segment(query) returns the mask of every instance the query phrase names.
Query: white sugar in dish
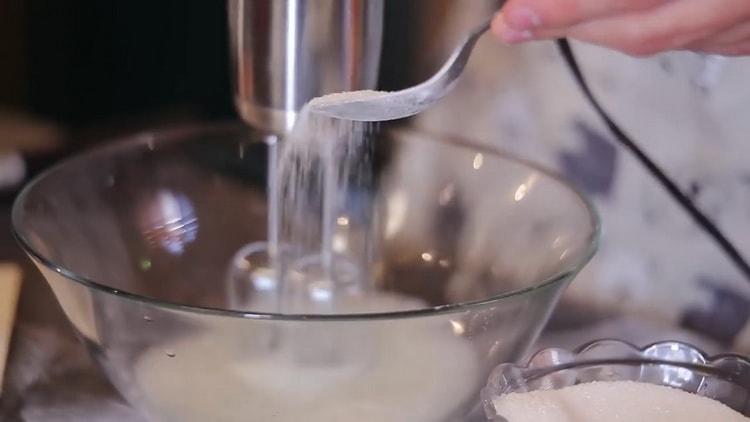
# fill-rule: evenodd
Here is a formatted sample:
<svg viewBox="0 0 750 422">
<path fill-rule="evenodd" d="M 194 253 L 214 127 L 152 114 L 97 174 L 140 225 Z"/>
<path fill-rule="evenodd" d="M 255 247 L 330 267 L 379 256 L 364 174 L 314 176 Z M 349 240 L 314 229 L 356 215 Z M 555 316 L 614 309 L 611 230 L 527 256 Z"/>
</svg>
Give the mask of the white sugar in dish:
<svg viewBox="0 0 750 422">
<path fill-rule="evenodd" d="M 493 403 L 496 413 L 510 422 L 599 422 L 606 421 L 617 422 L 621 421 L 654 422 L 705 422 L 709 421 L 734 422 L 746 422 L 750 419 L 744 416 L 715 400 L 669 387 L 630 381 L 613 381 L 585 383 L 556 390 L 536 391 L 525 393 L 512 393 L 494 398 Z"/>
</svg>

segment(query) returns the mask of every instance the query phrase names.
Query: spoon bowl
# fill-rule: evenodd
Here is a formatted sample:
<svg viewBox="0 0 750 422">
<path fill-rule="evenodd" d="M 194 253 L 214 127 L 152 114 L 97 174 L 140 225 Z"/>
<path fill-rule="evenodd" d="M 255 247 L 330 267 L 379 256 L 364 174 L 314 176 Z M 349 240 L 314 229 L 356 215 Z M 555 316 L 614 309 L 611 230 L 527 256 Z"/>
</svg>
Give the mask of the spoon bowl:
<svg viewBox="0 0 750 422">
<path fill-rule="evenodd" d="M 479 38 L 490 28 L 491 20 L 487 20 L 467 34 L 438 72 L 426 81 L 412 87 L 403 90 L 373 95 L 352 96 L 351 100 L 344 99 L 311 105 L 315 112 L 334 118 L 355 121 L 385 121 L 401 119 L 418 114 L 431 106 L 446 95 L 456 83 L 463 71 L 474 47 Z"/>
</svg>

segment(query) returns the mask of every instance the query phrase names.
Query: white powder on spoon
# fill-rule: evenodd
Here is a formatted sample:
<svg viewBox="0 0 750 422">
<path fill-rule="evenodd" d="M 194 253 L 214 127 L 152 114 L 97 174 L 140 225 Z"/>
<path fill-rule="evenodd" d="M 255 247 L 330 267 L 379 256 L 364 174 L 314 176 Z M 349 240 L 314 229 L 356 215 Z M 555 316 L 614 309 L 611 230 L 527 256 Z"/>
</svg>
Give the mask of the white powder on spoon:
<svg viewBox="0 0 750 422">
<path fill-rule="evenodd" d="M 393 92 L 365 90 L 325 95 L 327 96 L 315 98 L 307 104 L 311 114 L 316 114 L 336 116 L 346 121 L 353 121 L 373 122 L 395 120 L 400 119 L 420 113 L 428 105 L 437 100 L 428 94 L 420 98 L 403 92 Z"/>
<path fill-rule="evenodd" d="M 357 101 L 369 100 L 387 95 L 390 93 L 385 91 L 365 90 L 360 90 L 358 91 L 353 91 L 330 94 L 315 98 L 308 102 L 307 106 L 314 113 L 316 108 L 333 105 L 343 105 L 350 102 Z"/>
</svg>

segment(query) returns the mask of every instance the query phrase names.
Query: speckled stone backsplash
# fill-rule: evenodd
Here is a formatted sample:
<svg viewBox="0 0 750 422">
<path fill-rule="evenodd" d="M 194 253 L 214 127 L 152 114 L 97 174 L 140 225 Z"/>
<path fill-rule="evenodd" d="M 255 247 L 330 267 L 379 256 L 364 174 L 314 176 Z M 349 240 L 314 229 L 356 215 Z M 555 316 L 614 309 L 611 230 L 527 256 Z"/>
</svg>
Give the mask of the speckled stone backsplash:
<svg viewBox="0 0 750 422">
<path fill-rule="evenodd" d="M 602 217 L 603 229 L 600 253 L 571 286 L 562 304 L 582 307 L 594 317 L 630 312 L 696 331 L 738 351 L 750 352 L 750 285 L 713 243 L 628 152 L 617 144 L 582 95 L 552 42 L 542 42 L 520 47 L 506 47 L 486 36 L 478 47 L 464 77 L 454 93 L 419 119 L 418 125 L 429 131 L 454 135 L 495 145 L 558 171 L 592 198 Z M 747 257 L 750 252 L 750 58 L 730 59 L 686 53 L 674 53 L 646 59 L 637 59 L 595 47 L 574 43 L 574 48 L 591 86 L 611 116 L 680 184 Z"/>
</svg>

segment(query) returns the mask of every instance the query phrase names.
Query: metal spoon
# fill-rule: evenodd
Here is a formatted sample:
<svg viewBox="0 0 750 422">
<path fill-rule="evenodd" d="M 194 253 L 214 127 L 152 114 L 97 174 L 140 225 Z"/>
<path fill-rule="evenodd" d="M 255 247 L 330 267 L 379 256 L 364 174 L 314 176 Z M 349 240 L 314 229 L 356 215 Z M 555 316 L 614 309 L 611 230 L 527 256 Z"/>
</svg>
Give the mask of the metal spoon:
<svg viewBox="0 0 750 422">
<path fill-rule="evenodd" d="M 478 39 L 490 28 L 491 20 L 486 20 L 483 24 L 472 30 L 454 50 L 449 58 L 437 73 L 428 80 L 417 85 L 403 90 L 385 93 L 377 96 L 365 96 L 349 100 L 336 101 L 315 106 L 313 111 L 335 118 L 356 121 L 384 121 L 405 118 L 421 112 L 429 107 L 446 95 L 455 84 L 462 72 Z"/>
</svg>

